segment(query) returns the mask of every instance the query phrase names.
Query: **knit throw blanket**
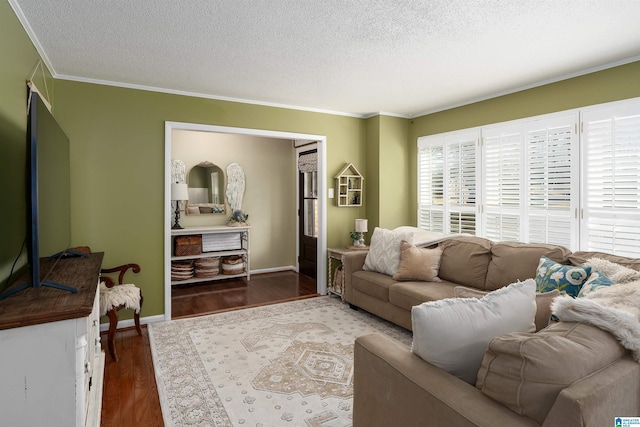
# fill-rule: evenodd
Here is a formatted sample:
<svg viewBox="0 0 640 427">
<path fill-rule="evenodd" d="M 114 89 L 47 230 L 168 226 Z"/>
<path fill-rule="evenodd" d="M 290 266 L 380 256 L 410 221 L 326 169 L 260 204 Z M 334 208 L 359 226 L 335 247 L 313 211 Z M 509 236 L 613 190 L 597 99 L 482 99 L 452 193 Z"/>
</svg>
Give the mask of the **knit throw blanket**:
<svg viewBox="0 0 640 427">
<path fill-rule="evenodd" d="M 627 283 L 617 284 L 599 289 L 581 298 L 574 298 L 564 295 L 556 298 L 552 304 L 552 313 L 563 321 L 587 323 L 609 332 L 616 337 L 623 346 L 632 352 L 633 359 L 640 363 L 640 280 Z"/>
<path fill-rule="evenodd" d="M 111 308 L 123 305 L 127 308 L 134 309 L 136 313 L 140 313 L 140 289 L 132 284 L 127 284 L 117 285 L 110 288 L 107 287 L 104 282 L 100 282 L 100 308 L 102 316 L 106 315 Z"/>
</svg>

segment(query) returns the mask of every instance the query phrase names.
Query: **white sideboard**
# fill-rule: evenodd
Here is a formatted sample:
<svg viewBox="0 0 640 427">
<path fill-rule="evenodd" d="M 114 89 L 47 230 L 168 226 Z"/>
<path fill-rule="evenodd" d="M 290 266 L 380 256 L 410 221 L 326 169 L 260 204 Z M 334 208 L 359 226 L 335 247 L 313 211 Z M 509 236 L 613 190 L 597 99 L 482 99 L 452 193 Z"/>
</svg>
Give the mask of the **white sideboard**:
<svg viewBox="0 0 640 427">
<path fill-rule="evenodd" d="M 46 287 L 27 289 L 0 301 L 0 401 L 0 424 L 10 426 L 99 426 L 102 398 L 102 387 L 104 372 L 104 353 L 101 349 L 99 327 L 99 293 L 97 289 L 102 253 L 88 257 L 60 260 L 49 279 L 78 288 L 78 294 Z"/>
<path fill-rule="evenodd" d="M 237 256 L 242 257 L 243 263 L 243 271 L 236 274 L 224 274 L 221 272 L 213 277 L 195 277 L 184 280 L 171 280 L 171 285 L 176 285 L 233 278 L 244 277 L 250 281 L 250 226 L 224 226 L 217 226 L 186 227 L 181 229 L 171 229 L 171 262 L 191 261 L 195 261 L 199 259 L 220 257 L 221 262 L 224 257 Z M 182 236 L 198 236 L 202 237 L 202 244 L 201 253 L 190 255 L 179 256 L 175 254 L 175 238 Z"/>
</svg>

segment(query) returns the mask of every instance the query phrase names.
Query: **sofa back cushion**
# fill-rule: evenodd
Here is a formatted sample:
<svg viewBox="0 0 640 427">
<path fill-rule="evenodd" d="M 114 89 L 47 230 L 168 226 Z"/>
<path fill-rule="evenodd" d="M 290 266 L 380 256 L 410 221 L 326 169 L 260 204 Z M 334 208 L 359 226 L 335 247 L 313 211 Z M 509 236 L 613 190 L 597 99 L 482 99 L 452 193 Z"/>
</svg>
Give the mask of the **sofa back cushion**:
<svg viewBox="0 0 640 427">
<path fill-rule="evenodd" d="M 571 251 L 562 246 L 546 244 L 541 244 L 514 242 L 500 242 L 492 244 L 491 251 L 491 260 L 488 267 L 485 286 L 486 290 L 494 290 L 519 280 L 522 281 L 536 276 L 536 272 L 541 256 L 545 256 L 554 261 L 562 264 L 567 263 Z"/>
<path fill-rule="evenodd" d="M 442 250 L 439 272 L 438 274 L 441 279 L 462 285 L 481 289 L 485 289 L 485 283 L 488 265 L 491 259 L 491 249 L 492 243 L 490 240 L 473 236 L 458 236 L 446 240 L 440 243 Z"/>
<path fill-rule="evenodd" d="M 511 333 L 494 338 L 490 343 L 484 355 L 477 378 L 476 387 L 486 395 L 510 408 L 517 413 L 542 424 L 560 392 L 569 385 L 605 368 L 625 355 L 626 351 L 613 335 L 594 326 L 581 323 L 558 322 L 537 333 Z"/>
<path fill-rule="evenodd" d="M 601 252 L 595 252 L 579 251 L 573 253 L 569 258 L 570 263 L 577 266 L 581 265 L 589 259 L 593 257 L 604 259 L 609 261 L 626 267 L 635 270 L 640 271 L 640 258 L 632 258 L 614 255 Z"/>
</svg>

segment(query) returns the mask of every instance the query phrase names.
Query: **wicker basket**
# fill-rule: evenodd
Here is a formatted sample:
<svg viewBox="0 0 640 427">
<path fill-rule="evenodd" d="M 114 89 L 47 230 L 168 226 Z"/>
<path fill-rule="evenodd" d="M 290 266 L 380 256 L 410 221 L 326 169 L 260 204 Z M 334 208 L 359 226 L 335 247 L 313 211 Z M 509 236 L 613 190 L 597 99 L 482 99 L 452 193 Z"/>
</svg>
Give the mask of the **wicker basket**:
<svg viewBox="0 0 640 427">
<path fill-rule="evenodd" d="M 210 257 L 208 258 L 202 258 L 195 261 L 195 277 L 200 278 L 207 278 L 214 277 L 219 274 L 220 270 L 220 257 Z"/>
<path fill-rule="evenodd" d="M 175 256 L 182 256 L 197 255 L 202 253 L 202 237 L 198 235 L 196 236 L 184 236 L 176 237 L 174 241 L 175 243 L 174 252 Z"/>
<path fill-rule="evenodd" d="M 222 273 L 226 275 L 233 275 L 243 273 L 245 269 L 244 261 L 242 256 L 235 255 L 231 256 L 223 257 L 222 262 Z"/>
<path fill-rule="evenodd" d="M 171 261 L 171 280 L 174 281 L 188 280 L 194 277 L 193 261 Z"/>
</svg>

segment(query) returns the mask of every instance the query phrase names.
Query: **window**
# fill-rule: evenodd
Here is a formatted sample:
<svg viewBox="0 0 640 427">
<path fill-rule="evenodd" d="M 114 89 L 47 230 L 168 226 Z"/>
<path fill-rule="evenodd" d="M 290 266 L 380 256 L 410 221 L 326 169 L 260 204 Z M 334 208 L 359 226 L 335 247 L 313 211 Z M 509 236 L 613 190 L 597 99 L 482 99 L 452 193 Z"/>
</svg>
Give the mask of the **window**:
<svg viewBox="0 0 640 427">
<path fill-rule="evenodd" d="M 449 134 L 445 136 L 427 139 L 420 139 L 418 151 L 418 166 L 420 179 L 418 184 L 419 192 L 419 223 L 421 227 L 436 231 L 456 233 L 460 232 L 474 234 L 476 225 L 476 208 L 477 156 L 479 132 L 471 132 Z"/>
<path fill-rule="evenodd" d="M 430 230 L 454 233 L 461 232 L 479 235 L 497 241 L 507 240 L 564 245 L 572 250 L 588 250 L 609 252 L 629 256 L 640 256 L 640 99 L 541 116 L 466 130 L 418 138 L 418 226 Z"/>
<path fill-rule="evenodd" d="M 640 109 L 638 104 L 616 106 L 584 112 L 583 117 L 584 128 L 583 143 L 584 149 L 582 158 L 583 170 L 582 178 L 584 198 L 582 217 L 582 249 L 587 250 L 610 252 L 625 256 L 640 256 Z"/>
</svg>

